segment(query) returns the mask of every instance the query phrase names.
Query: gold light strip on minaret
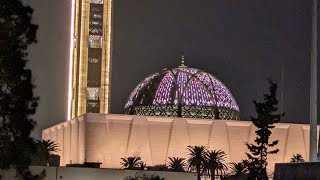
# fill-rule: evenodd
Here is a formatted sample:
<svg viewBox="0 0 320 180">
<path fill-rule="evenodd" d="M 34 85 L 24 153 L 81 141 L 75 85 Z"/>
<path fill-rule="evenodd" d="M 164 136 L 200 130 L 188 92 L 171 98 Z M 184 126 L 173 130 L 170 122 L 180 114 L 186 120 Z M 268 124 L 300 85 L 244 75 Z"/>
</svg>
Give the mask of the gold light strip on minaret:
<svg viewBox="0 0 320 180">
<path fill-rule="evenodd" d="M 81 31 L 79 39 L 80 39 L 80 47 L 79 74 L 78 93 L 77 112 L 76 116 L 79 116 L 86 113 L 86 92 L 87 84 L 88 64 L 88 46 L 89 26 L 90 0 L 84 0 L 82 1 L 81 20 Z"/>
<path fill-rule="evenodd" d="M 76 118 L 76 112 L 77 106 L 76 108 L 77 88 L 77 76 L 78 68 L 77 70 L 78 60 L 78 52 L 77 54 L 79 47 L 78 48 L 79 34 L 79 27 L 78 29 L 79 23 L 79 11 L 80 7 L 79 0 L 76 0 L 75 8 L 75 12 L 74 31 L 74 37 L 76 42 L 74 49 L 76 50 L 73 57 L 73 75 L 72 90 L 73 94 L 72 95 L 72 101 L 71 118 L 72 120 L 75 116 Z"/>
<path fill-rule="evenodd" d="M 74 25 L 75 7 L 75 0 L 72 0 L 71 3 L 71 10 L 70 35 L 70 46 L 69 63 L 68 82 L 68 93 L 67 116 L 67 120 L 70 120 L 72 115 L 72 110 L 73 92 L 72 93 L 73 87 L 73 67 L 73 63 L 74 45 L 74 29 L 75 23 Z"/>
<path fill-rule="evenodd" d="M 101 80 L 101 91 L 100 112 L 103 113 L 109 113 L 110 109 L 110 95 L 111 83 L 110 85 L 111 77 L 111 41 L 112 35 L 111 37 L 112 27 L 112 8 L 113 4 L 112 0 L 107 0 L 104 2 L 103 19 L 103 40 L 102 55 L 102 59 Z"/>
</svg>

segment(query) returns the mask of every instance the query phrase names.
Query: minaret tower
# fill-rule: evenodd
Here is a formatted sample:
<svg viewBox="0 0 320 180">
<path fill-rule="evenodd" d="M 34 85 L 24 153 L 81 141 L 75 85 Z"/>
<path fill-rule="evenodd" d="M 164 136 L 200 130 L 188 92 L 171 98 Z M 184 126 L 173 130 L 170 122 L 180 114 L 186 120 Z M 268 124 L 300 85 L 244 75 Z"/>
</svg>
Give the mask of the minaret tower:
<svg viewBox="0 0 320 180">
<path fill-rule="evenodd" d="M 113 4 L 112 0 L 72 0 L 71 23 L 71 31 L 69 75 L 68 104 L 68 120 L 89 112 L 96 113 L 109 113 L 110 105 L 111 56 L 111 50 L 112 14 Z"/>
</svg>

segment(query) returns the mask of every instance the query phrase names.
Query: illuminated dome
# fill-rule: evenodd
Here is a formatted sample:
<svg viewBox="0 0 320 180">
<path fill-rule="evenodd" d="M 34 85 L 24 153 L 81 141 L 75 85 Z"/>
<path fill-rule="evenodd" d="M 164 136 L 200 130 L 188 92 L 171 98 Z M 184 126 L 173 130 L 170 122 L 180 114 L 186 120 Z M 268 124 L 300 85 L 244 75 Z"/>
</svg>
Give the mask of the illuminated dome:
<svg viewBox="0 0 320 180">
<path fill-rule="evenodd" d="M 239 108 L 231 93 L 228 89 L 222 82 L 212 75 L 202 70 L 187 67 L 182 64 L 182 65 L 171 70 L 164 69 L 163 72 L 150 75 L 137 85 L 135 89 L 131 93 L 125 105 L 125 113 L 135 115 L 181 117 L 193 118 L 224 119 L 235 120 L 239 119 Z"/>
</svg>

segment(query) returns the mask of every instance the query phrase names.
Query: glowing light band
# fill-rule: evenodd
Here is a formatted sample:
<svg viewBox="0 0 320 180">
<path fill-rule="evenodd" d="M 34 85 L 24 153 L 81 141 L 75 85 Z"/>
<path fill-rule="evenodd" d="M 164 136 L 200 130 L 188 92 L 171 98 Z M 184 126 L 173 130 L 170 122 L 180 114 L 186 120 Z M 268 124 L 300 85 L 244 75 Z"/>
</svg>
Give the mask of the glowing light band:
<svg viewBox="0 0 320 180">
<path fill-rule="evenodd" d="M 74 26 L 75 4 L 75 0 L 71 0 L 71 15 L 70 32 L 70 50 L 69 61 L 69 65 L 68 88 L 68 98 L 67 120 L 69 120 L 71 119 L 71 115 L 72 93 L 72 80 L 73 60 L 74 41 Z"/>
</svg>

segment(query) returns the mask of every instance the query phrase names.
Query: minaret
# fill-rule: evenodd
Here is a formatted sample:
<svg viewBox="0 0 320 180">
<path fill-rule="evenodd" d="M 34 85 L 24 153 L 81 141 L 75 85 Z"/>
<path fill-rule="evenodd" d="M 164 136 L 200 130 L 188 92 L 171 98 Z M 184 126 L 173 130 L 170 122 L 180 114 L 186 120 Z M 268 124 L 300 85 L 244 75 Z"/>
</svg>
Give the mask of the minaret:
<svg viewBox="0 0 320 180">
<path fill-rule="evenodd" d="M 111 50 L 112 14 L 113 4 L 112 0 L 72 0 L 71 23 L 70 62 L 69 67 L 68 111 L 68 120 L 89 112 L 96 113 L 109 113 L 110 105 L 111 56 Z"/>
<path fill-rule="evenodd" d="M 309 162 L 313 162 L 317 161 L 317 0 L 313 0 L 312 17 L 312 29 L 311 50 L 311 68 L 310 89 L 310 141 L 309 158 Z"/>
</svg>

